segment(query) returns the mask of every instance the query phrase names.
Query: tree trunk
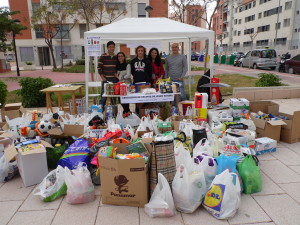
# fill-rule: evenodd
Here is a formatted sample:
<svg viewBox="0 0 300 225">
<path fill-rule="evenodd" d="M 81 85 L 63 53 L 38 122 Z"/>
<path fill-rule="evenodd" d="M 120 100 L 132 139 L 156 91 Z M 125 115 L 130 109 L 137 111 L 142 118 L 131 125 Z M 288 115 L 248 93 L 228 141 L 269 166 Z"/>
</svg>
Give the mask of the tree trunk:
<svg viewBox="0 0 300 225">
<path fill-rule="evenodd" d="M 54 54 L 53 47 L 51 44 L 47 44 L 50 50 L 51 55 L 53 63 L 53 69 L 57 69 L 56 62 Z"/>
</svg>

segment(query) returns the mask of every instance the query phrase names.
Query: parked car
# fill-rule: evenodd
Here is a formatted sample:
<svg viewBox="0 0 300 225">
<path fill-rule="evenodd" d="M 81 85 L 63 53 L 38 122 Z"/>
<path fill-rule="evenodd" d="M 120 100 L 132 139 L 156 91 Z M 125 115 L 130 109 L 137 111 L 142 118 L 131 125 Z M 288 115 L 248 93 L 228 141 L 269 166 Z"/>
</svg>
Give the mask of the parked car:
<svg viewBox="0 0 300 225">
<path fill-rule="evenodd" d="M 288 60 L 286 60 L 285 64 L 286 68 L 285 71 L 289 73 L 300 73 L 300 54 L 297 55 L 292 58 Z"/>
<path fill-rule="evenodd" d="M 251 67 L 255 69 L 262 68 L 269 68 L 273 70 L 276 68 L 277 64 L 277 58 L 276 51 L 273 49 L 258 49 L 250 51 L 241 59 L 241 63 L 240 66 L 243 67 Z"/>
<path fill-rule="evenodd" d="M 191 55 L 191 61 L 198 61 L 199 57 L 200 57 L 200 53 L 196 52 L 193 52 Z"/>
<path fill-rule="evenodd" d="M 243 52 L 239 52 L 235 54 L 236 56 L 234 60 L 234 64 L 232 65 L 236 66 L 240 66 L 241 61 L 241 57 L 242 58 L 245 56 Z M 233 54 L 234 56 L 234 53 Z"/>
</svg>

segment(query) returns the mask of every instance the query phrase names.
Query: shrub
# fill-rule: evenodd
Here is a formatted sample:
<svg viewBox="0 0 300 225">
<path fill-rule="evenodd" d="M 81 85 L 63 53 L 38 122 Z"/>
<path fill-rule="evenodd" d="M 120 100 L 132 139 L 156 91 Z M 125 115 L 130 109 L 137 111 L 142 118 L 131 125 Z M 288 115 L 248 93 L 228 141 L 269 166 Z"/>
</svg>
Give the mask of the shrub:
<svg viewBox="0 0 300 225">
<path fill-rule="evenodd" d="M 40 78 L 35 78 L 25 77 L 20 80 L 19 83 L 22 88 L 16 93 L 21 96 L 23 105 L 25 107 L 43 107 L 47 104 L 46 103 L 45 93 L 39 91 L 41 90 L 48 87 L 52 86 L 54 84 L 51 79 L 47 78 L 43 78 L 39 77 Z"/>
<path fill-rule="evenodd" d="M 0 80 L 0 108 L 5 104 L 7 95 L 8 93 L 7 86 L 4 82 Z"/>
<path fill-rule="evenodd" d="M 78 59 L 80 60 L 76 60 L 76 64 L 74 65 L 85 65 L 85 59 Z"/>
<path fill-rule="evenodd" d="M 259 79 L 255 84 L 258 87 L 263 87 L 278 86 L 282 86 L 285 84 L 281 83 L 281 79 L 276 75 L 271 73 L 260 73 L 259 75 L 258 73 Z"/>
<path fill-rule="evenodd" d="M 32 62 L 28 62 L 30 61 L 24 63 L 27 65 L 32 65 Z"/>
</svg>

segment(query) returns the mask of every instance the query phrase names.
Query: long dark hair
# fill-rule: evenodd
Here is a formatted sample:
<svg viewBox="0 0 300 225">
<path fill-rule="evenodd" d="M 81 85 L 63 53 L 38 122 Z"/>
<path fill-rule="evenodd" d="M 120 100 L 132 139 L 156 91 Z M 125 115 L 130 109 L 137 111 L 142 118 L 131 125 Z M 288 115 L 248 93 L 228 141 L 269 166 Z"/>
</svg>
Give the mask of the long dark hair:
<svg viewBox="0 0 300 225">
<path fill-rule="evenodd" d="M 126 54 L 125 56 L 124 52 L 120 52 L 116 54 L 117 58 L 117 62 L 116 67 L 117 71 L 127 70 L 126 69 L 127 65 L 126 58 Z M 119 62 L 118 58 L 119 54 L 122 54 L 124 57 L 124 62 L 122 63 Z"/>
<path fill-rule="evenodd" d="M 152 58 L 151 55 L 152 51 L 156 51 L 157 53 L 157 57 L 156 55 L 155 62 L 156 66 L 160 66 L 161 64 L 161 60 L 158 49 L 156 48 L 151 48 L 148 54 L 148 58 L 150 61 L 151 62 L 152 62 Z"/>
</svg>

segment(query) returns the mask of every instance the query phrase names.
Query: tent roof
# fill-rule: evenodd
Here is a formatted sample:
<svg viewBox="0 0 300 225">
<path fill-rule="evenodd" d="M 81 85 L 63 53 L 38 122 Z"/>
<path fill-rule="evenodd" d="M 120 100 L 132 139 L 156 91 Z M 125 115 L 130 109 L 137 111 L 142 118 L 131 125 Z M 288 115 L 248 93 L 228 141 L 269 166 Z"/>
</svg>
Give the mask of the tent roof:
<svg viewBox="0 0 300 225">
<path fill-rule="evenodd" d="M 202 40 L 207 39 L 214 38 L 214 31 L 209 30 L 186 24 L 179 22 L 166 18 L 126 18 L 119 21 L 85 32 L 85 36 L 100 36 L 102 41 L 115 40 L 113 41 L 124 40 L 163 40 L 186 39 L 191 38 L 191 40 Z"/>
</svg>

